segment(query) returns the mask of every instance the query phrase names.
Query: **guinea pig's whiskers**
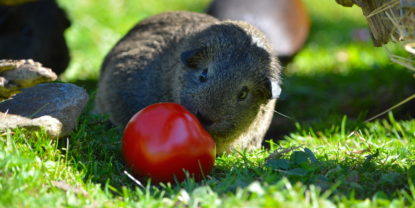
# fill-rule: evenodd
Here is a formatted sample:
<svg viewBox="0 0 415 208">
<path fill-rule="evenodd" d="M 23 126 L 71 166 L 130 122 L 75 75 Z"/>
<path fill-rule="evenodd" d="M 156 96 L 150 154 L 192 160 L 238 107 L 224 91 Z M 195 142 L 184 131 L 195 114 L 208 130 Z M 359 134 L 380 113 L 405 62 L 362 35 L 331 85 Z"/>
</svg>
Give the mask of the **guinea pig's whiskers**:
<svg viewBox="0 0 415 208">
<path fill-rule="evenodd" d="M 294 118 L 284 114 L 275 110 L 274 109 L 274 113 L 275 113 L 290 120 L 295 121 L 295 119 Z"/>
</svg>

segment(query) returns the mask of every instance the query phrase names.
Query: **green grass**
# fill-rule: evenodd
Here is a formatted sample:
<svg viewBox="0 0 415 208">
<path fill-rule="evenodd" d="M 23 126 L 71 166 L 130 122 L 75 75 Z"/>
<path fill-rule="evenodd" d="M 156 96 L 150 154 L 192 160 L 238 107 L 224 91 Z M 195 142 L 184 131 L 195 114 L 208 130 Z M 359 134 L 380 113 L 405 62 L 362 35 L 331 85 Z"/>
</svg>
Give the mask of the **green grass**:
<svg viewBox="0 0 415 208">
<path fill-rule="evenodd" d="M 406 121 L 396 122 L 391 113 L 389 119 L 370 123 L 350 134 L 346 129 L 346 120 L 321 132 L 301 128 L 278 143 L 271 142 L 269 151 L 264 149 L 253 152 L 237 152 L 217 158 L 215 169 L 209 178 L 199 183 L 189 179 L 181 184 L 170 184 L 157 186 L 148 184 L 143 190 L 122 174 L 125 169 L 121 159 L 119 130 L 113 129 L 108 131 L 105 122 L 100 122 L 102 118 L 83 117 L 78 128 L 68 140 L 52 141 L 42 132 L 32 133 L 22 130 L 7 133 L 1 137 L 0 149 L 1 189 L 0 202 L 3 207 L 35 207 L 84 206 L 89 205 L 97 207 L 107 206 L 111 207 L 128 206 L 157 207 L 173 206 L 208 207 L 311 207 L 315 206 L 328 207 L 335 205 L 346 207 L 353 206 L 369 207 L 414 205 L 415 195 L 415 188 L 410 181 L 415 180 L 415 121 Z M 273 151 L 284 152 L 266 160 L 267 156 Z"/>
<path fill-rule="evenodd" d="M 252 152 L 239 151 L 218 157 L 212 173 L 207 179 L 197 183 L 189 179 L 180 184 L 153 184 L 143 181 L 145 188 L 138 186 L 123 173 L 126 169 L 121 156 L 121 130 L 108 125 L 105 117 L 90 115 L 100 66 L 104 56 L 122 35 L 140 19 L 163 11 L 179 9 L 183 10 L 202 11 L 209 1 L 173 0 L 156 1 L 122 0 L 59 0 L 60 4 L 66 9 L 73 24 L 66 34 L 72 56 L 71 65 L 61 79 L 86 87 L 92 98 L 73 133 L 67 138 L 59 140 L 48 138 L 43 131 L 34 132 L 18 129 L 0 133 L 0 207 L 415 207 L 415 142 L 414 100 L 375 121 L 363 122 L 368 118 L 379 113 L 415 93 L 415 81 L 410 71 L 391 63 L 382 48 L 374 48 L 369 40 L 357 42 L 352 35 L 354 30 L 367 27 L 359 9 L 339 7 L 332 1 L 320 1 L 306 0 L 313 22 L 313 28 L 306 46 L 289 66 L 284 69 L 283 77 L 284 81 L 282 96 L 276 110 L 293 118 L 278 117 L 278 126 L 271 127 L 278 133 L 270 136 L 263 149 Z"/>
</svg>

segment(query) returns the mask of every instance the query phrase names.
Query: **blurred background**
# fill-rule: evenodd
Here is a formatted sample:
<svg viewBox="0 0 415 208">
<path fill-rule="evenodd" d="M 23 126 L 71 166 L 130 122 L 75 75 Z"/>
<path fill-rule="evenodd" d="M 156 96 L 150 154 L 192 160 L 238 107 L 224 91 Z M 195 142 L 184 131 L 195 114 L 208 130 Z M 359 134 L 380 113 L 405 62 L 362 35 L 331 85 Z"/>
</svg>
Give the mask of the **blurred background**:
<svg viewBox="0 0 415 208">
<path fill-rule="evenodd" d="M 277 139 L 293 130 L 298 126 L 310 126 L 317 130 L 329 129 L 333 124 L 339 124 L 345 115 L 350 129 L 362 124 L 364 120 L 381 112 L 415 93 L 415 81 L 413 72 L 401 66 L 391 62 L 384 48 L 377 48 L 373 46 L 364 16 L 359 7 L 346 8 L 336 4 L 334 0 L 317 1 L 313 0 L 303 0 L 304 8 L 308 11 L 310 30 L 303 46 L 291 61 L 284 63 L 282 95 L 278 102 L 276 110 L 290 118 L 276 114 L 273 125 L 267 137 Z M 141 19 L 166 11 L 177 10 L 183 10 L 201 12 L 207 11 L 211 0 L 155 0 L 151 1 L 137 0 L 57 0 L 57 4 L 64 10 L 70 23 L 64 33 L 69 50 L 70 60 L 66 70 L 61 76 L 62 81 L 75 83 L 86 88 L 93 99 L 100 67 L 104 57 L 119 39 Z M 397 119 L 412 119 L 415 115 L 415 102 L 412 101 L 393 111 Z M 392 50 L 399 50 L 392 43 L 387 46 Z M 290 24 L 300 24 L 295 20 L 289 19 Z"/>
</svg>

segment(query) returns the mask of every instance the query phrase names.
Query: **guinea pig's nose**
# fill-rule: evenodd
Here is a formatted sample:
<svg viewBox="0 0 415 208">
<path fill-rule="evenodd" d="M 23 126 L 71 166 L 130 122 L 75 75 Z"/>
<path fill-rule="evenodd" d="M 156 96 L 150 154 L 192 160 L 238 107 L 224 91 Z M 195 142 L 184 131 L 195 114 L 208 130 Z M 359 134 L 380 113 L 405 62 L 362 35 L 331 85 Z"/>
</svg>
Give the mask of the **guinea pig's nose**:
<svg viewBox="0 0 415 208">
<path fill-rule="evenodd" d="M 204 115 L 199 112 L 197 112 L 196 116 L 201 124 L 206 127 L 211 126 L 214 122 L 210 119 Z"/>
</svg>

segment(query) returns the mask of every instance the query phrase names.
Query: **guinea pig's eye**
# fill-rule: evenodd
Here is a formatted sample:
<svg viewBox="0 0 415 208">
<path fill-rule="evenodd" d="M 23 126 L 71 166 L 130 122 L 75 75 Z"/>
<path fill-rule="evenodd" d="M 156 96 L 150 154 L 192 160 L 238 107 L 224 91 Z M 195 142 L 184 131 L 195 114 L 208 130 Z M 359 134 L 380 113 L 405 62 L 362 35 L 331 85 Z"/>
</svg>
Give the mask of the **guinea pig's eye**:
<svg viewBox="0 0 415 208">
<path fill-rule="evenodd" d="M 245 100 L 247 98 L 249 91 L 249 90 L 245 85 L 241 90 L 238 95 L 238 100 L 241 101 Z"/>
<path fill-rule="evenodd" d="M 207 68 L 203 70 L 199 77 L 199 81 L 202 82 L 206 82 L 207 80 L 207 75 L 208 69 Z"/>
</svg>

